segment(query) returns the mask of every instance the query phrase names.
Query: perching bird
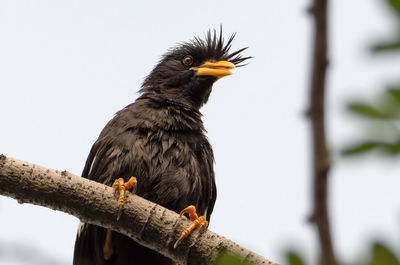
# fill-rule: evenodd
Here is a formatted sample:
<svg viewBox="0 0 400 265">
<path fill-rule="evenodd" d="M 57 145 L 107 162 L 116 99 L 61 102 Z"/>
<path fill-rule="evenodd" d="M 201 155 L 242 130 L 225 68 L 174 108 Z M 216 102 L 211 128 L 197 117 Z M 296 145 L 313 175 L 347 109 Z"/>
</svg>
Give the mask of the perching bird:
<svg viewBox="0 0 400 265">
<path fill-rule="evenodd" d="M 145 80 L 140 91 L 141 95 L 136 101 L 118 112 L 102 131 L 98 139 L 94 144 L 87 159 L 82 175 L 83 177 L 118 188 L 119 181 L 128 182 L 136 187 L 136 194 L 178 213 L 190 205 L 194 205 L 199 213 L 208 221 L 213 210 L 217 192 L 214 178 L 213 165 L 214 160 L 212 149 L 207 139 L 201 118 L 200 107 L 208 101 L 214 82 L 220 78 L 231 74 L 230 70 L 250 57 L 240 55 L 245 48 L 229 53 L 234 35 L 224 44 L 221 31 L 218 37 L 215 30 L 208 32 L 205 39 L 195 38 L 191 41 L 180 44 L 166 53 Z M 152 265 L 173 264 L 171 260 L 155 252 L 140 245 L 128 237 L 95 225 L 81 224 L 76 238 L 73 265 L 142 265 L 147 264 Z"/>
</svg>

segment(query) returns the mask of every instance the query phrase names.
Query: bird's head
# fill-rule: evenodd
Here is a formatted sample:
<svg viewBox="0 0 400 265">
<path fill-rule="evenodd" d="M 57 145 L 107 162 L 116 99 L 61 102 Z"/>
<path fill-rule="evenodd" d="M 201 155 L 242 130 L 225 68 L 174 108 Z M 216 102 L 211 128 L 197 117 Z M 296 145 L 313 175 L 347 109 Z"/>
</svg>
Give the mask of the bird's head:
<svg viewBox="0 0 400 265">
<path fill-rule="evenodd" d="M 142 86 L 141 92 L 146 93 L 156 93 L 171 102 L 188 105 L 195 108 L 200 108 L 208 99 L 214 82 L 220 78 L 231 74 L 231 70 L 240 66 L 242 62 L 251 57 L 243 57 L 240 53 L 246 49 L 245 47 L 234 52 L 229 52 L 235 35 L 234 33 L 225 44 L 221 30 L 218 37 L 216 30 L 213 31 L 209 30 L 204 40 L 196 36 L 192 41 L 182 43 L 167 52 L 162 58 L 145 80 Z"/>
</svg>

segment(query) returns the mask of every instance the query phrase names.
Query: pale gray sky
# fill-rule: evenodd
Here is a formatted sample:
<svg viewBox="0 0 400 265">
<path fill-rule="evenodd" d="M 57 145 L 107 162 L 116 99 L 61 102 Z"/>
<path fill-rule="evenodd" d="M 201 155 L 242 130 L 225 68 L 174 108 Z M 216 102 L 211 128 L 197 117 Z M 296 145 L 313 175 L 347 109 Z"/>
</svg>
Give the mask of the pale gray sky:
<svg viewBox="0 0 400 265">
<path fill-rule="evenodd" d="M 295 247 L 312 256 L 316 246 L 314 232 L 306 222 L 310 209 L 310 164 L 308 124 L 303 115 L 307 105 L 311 31 L 311 19 L 305 14 L 310 1 L 301 0 L 283 1 L 130 1 L 26 1 L 2 0 L 0 4 L 0 109 L 2 123 L 0 133 L 0 153 L 48 167 L 80 174 L 91 146 L 106 123 L 114 113 L 134 100 L 142 81 L 165 51 L 176 43 L 190 39 L 222 24 L 226 36 L 237 31 L 234 48 L 250 46 L 246 54 L 254 57 L 248 66 L 236 69 L 233 75 L 216 82 L 209 102 L 202 110 L 208 135 L 215 152 L 218 198 L 209 228 L 274 261 L 283 262 L 283 251 L 289 247 Z M 389 38 L 391 31 L 388 10 L 377 0 L 336 0 L 331 5 L 331 66 L 328 79 L 328 132 L 330 146 L 335 153 L 349 136 L 356 136 L 359 126 L 343 112 L 343 100 L 353 96 L 369 96 L 388 80 L 393 80 L 400 70 L 394 60 L 370 58 L 366 48 L 375 40 Z M 334 238 L 340 256 L 348 262 L 364 251 L 365 244 L 377 235 L 399 246 L 399 220 L 400 199 L 398 195 L 400 165 L 395 163 L 362 161 L 347 162 L 335 155 L 333 167 L 331 203 Z M 0 197 L 0 264 L 36 264 L 34 258 L 61 264 L 71 264 L 73 247 L 78 220 L 74 217 L 40 207 L 19 204 L 11 199 Z M 22 245 L 33 258 L 21 260 L 5 249 Z"/>
</svg>

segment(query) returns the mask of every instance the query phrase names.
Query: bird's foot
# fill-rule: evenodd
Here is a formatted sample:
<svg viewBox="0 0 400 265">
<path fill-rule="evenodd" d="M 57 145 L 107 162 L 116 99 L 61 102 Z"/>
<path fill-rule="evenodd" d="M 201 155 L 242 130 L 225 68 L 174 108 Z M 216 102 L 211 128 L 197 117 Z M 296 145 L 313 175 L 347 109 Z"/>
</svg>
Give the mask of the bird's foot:
<svg viewBox="0 0 400 265">
<path fill-rule="evenodd" d="M 118 211 L 117 220 L 119 220 L 122 213 L 123 206 L 125 201 L 125 191 L 130 189 L 133 188 L 132 192 L 133 194 L 136 192 L 137 186 L 137 181 L 135 177 L 131 177 L 127 182 L 122 178 L 116 179 L 113 184 L 112 186 L 115 190 L 115 194 L 119 193 L 118 204 Z"/>
<path fill-rule="evenodd" d="M 180 216 L 185 215 L 183 214 L 188 213 L 190 219 L 193 223 L 187 228 L 183 231 L 181 235 L 175 243 L 173 248 L 176 248 L 183 239 L 190 235 L 191 232 L 198 227 L 205 228 L 208 226 L 208 221 L 204 218 L 206 217 L 202 216 L 198 217 L 195 206 L 191 205 L 181 211 Z"/>
</svg>

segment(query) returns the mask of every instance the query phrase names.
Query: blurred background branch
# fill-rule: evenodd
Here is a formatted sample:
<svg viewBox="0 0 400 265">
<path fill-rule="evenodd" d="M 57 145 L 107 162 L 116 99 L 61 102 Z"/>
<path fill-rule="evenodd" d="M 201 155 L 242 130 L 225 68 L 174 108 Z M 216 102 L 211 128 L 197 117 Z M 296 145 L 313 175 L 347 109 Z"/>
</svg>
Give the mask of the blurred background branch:
<svg viewBox="0 0 400 265">
<path fill-rule="evenodd" d="M 321 264 L 337 264 L 337 260 L 334 255 L 330 233 L 327 205 L 328 184 L 327 180 L 330 164 L 325 142 L 324 111 L 324 80 L 327 62 L 326 55 L 326 21 L 318 26 L 322 19 L 326 18 L 326 14 L 322 15 L 326 10 L 326 2 L 315 0 L 314 6 L 311 10 L 315 20 L 314 58 L 312 76 L 311 105 L 309 112 L 313 126 L 314 154 L 314 214 L 312 218 L 318 228 L 320 242 L 322 254 Z M 363 97 L 350 99 L 346 104 L 346 114 L 354 118 L 362 124 L 362 129 L 357 132 L 358 136 L 354 139 L 348 139 L 346 145 L 341 148 L 341 155 L 346 158 L 353 157 L 362 157 L 369 153 L 374 153 L 385 159 L 392 157 L 397 159 L 400 152 L 400 80 L 388 82 L 378 89 L 373 98 L 368 100 Z M 373 57 L 392 56 L 400 56 L 400 0 L 385 0 L 384 2 L 390 10 L 394 21 L 394 29 L 391 40 L 380 40 L 371 45 L 369 51 Z M 375 265 L 400 265 L 400 260 L 398 256 L 398 250 L 394 250 L 381 240 L 374 240 L 372 243 L 367 243 L 365 247 L 369 245 L 368 254 L 359 256 L 350 264 Z M 291 250 L 286 253 L 286 263 L 292 265 L 300 265 L 309 264 L 305 260 L 303 253 Z M 321 219 L 328 225 L 326 231 L 319 223 Z M 321 5 L 320 9 L 315 9 L 315 4 Z"/>
<path fill-rule="evenodd" d="M 328 65 L 327 52 L 327 10 L 328 0 L 314 0 L 313 4 L 310 11 L 314 19 L 314 32 L 313 55 L 310 96 L 310 104 L 308 114 L 311 120 L 312 131 L 313 157 L 313 212 L 310 218 L 311 222 L 315 224 L 317 230 L 321 252 L 321 260 L 324 265 L 335 265 L 337 264 L 334 252 L 328 215 L 328 175 L 330 167 L 329 157 L 326 145 L 325 124 L 325 94 L 326 70 Z"/>
</svg>

